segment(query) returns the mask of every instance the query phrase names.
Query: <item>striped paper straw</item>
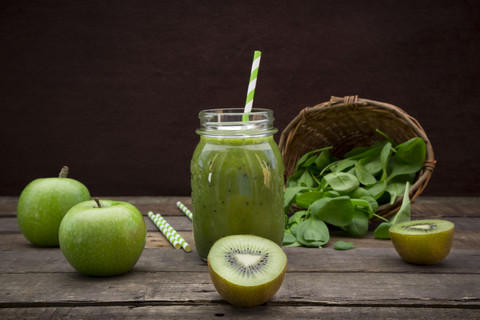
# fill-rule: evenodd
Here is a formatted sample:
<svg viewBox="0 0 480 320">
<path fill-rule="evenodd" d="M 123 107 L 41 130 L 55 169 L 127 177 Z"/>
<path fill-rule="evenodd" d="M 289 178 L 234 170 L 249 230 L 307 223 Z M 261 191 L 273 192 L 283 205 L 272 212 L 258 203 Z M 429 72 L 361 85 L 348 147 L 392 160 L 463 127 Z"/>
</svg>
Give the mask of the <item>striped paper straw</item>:
<svg viewBox="0 0 480 320">
<path fill-rule="evenodd" d="M 179 233 L 178 234 L 172 226 L 158 213 L 157 212 L 154 219 L 159 223 L 164 226 L 173 238 L 186 252 L 190 252 L 191 248 L 189 244 L 181 237 Z"/>
<path fill-rule="evenodd" d="M 250 76 L 249 84 L 247 92 L 246 105 L 245 103 L 244 113 L 250 113 L 252 109 L 253 105 L 254 96 L 257 79 L 260 62 L 261 56 L 261 52 L 259 51 L 255 51 L 254 54 Z M 244 115 L 242 120 L 244 121 L 248 121 L 248 115 Z"/>
<path fill-rule="evenodd" d="M 176 204 L 179 209 L 191 220 L 192 220 L 193 216 L 193 214 L 182 202 L 178 201 Z"/>
<path fill-rule="evenodd" d="M 181 247 L 187 252 L 191 252 L 191 247 L 175 230 L 159 213 L 155 214 L 151 211 L 147 213 L 149 217 L 174 247 L 177 249 Z"/>
</svg>

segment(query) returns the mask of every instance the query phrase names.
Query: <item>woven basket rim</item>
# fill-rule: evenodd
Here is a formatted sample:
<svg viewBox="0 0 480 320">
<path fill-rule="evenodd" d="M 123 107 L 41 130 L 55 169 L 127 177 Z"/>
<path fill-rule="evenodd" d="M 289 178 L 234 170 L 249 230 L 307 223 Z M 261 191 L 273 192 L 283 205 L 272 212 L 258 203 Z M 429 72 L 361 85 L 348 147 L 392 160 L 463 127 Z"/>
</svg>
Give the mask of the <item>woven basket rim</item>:
<svg viewBox="0 0 480 320">
<path fill-rule="evenodd" d="M 420 123 L 401 108 L 392 104 L 368 99 L 360 98 L 356 95 L 354 96 L 337 97 L 332 96 L 330 100 L 316 105 L 312 107 L 304 107 L 298 114 L 284 129 L 281 134 L 279 142 L 279 146 L 283 158 L 285 159 L 288 152 L 289 145 L 298 130 L 314 115 L 320 113 L 337 109 L 340 110 L 354 110 L 363 109 L 371 111 L 385 111 L 392 114 L 403 121 L 412 129 L 414 133 L 425 141 L 426 149 L 426 155 L 424 165 L 417 175 L 416 179 L 410 190 L 409 195 L 412 202 L 421 194 L 427 185 L 430 179 L 436 164 L 433 148 L 427 135 Z M 378 208 L 377 213 L 382 216 L 387 217 L 394 214 L 400 207 L 404 197 L 400 195 L 392 205 L 388 204 L 383 204 Z M 285 168 L 285 174 L 287 175 L 287 168 Z"/>
</svg>

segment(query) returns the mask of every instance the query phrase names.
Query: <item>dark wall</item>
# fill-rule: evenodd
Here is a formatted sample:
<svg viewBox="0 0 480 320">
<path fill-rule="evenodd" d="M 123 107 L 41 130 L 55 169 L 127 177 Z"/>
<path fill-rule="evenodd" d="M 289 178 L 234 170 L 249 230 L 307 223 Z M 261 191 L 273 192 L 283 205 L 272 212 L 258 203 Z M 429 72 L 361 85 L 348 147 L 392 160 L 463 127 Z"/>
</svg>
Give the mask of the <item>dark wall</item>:
<svg viewBox="0 0 480 320">
<path fill-rule="evenodd" d="M 479 147 L 480 95 L 480 18 L 478 1 L 222 1 L 192 1 L 0 1 L 0 144 L 0 195 L 18 195 L 28 182 L 39 177 L 55 176 L 64 164 L 71 166 L 71 176 L 85 183 L 93 195 L 186 195 L 190 193 L 189 162 L 197 141 L 198 113 L 201 109 L 219 107 L 243 107 L 254 49 L 263 51 L 254 105 L 274 109 L 277 127 L 282 130 L 303 107 L 316 105 L 334 96 L 355 95 L 400 106 L 421 123 L 432 142 L 438 164 L 424 195 L 480 195 Z"/>
</svg>

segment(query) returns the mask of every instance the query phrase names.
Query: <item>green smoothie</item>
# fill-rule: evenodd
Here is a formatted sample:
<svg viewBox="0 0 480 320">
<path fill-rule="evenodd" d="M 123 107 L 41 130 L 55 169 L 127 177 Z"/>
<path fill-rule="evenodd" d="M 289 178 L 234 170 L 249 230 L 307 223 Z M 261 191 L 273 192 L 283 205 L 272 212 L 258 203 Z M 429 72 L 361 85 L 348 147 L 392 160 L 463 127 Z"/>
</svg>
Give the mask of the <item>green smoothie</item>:
<svg viewBox="0 0 480 320">
<path fill-rule="evenodd" d="M 228 235 L 239 234 L 252 234 L 270 239 L 281 246 L 284 232 L 283 194 L 284 188 L 283 174 L 284 168 L 280 152 L 272 136 L 243 138 L 239 137 L 218 138 L 201 136 L 192 158 L 191 167 L 192 200 L 193 208 L 193 232 L 196 249 L 202 259 L 206 259 L 210 248 L 216 240 Z"/>
</svg>

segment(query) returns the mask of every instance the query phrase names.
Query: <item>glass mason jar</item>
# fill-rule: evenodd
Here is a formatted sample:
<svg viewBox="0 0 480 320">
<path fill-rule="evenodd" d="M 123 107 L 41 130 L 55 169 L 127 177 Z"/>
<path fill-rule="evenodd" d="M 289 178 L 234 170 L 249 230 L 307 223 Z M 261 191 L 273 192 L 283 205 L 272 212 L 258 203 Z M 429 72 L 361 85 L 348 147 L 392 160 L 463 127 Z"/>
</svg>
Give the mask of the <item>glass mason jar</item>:
<svg viewBox="0 0 480 320">
<path fill-rule="evenodd" d="M 201 111 L 199 115 L 201 128 L 196 131 L 200 136 L 200 140 L 194 152 L 191 162 L 191 178 L 193 213 L 193 232 L 196 249 L 201 258 L 205 260 L 213 243 L 224 236 L 236 234 L 251 234 L 267 238 L 281 245 L 283 240 L 284 228 L 283 196 L 284 188 L 284 167 L 280 151 L 273 138 L 277 130 L 273 126 L 273 110 L 255 108 L 248 114 L 244 114 L 242 109 L 213 109 Z"/>
</svg>

